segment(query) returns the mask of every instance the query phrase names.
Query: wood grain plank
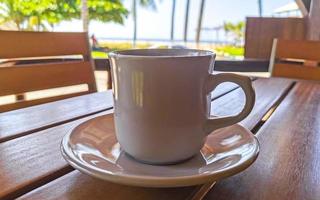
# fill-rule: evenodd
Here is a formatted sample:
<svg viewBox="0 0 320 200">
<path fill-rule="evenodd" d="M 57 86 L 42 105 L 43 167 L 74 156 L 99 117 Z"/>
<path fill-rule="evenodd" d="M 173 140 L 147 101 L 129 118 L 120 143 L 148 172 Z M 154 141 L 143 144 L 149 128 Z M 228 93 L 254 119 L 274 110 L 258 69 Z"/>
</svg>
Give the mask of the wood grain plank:
<svg viewBox="0 0 320 200">
<path fill-rule="evenodd" d="M 205 199 L 212 199 L 219 200 L 226 199 L 230 200 L 237 199 L 257 199 L 261 200 L 268 199 L 278 200 L 288 199 L 292 200 L 305 199 L 320 199 L 320 114 L 320 84 L 308 82 L 299 82 L 284 100 L 258 133 L 258 138 L 261 145 L 261 151 L 259 156 L 255 163 L 246 171 L 235 176 L 219 182 L 210 192 Z"/>
<path fill-rule="evenodd" d="M 320 68 L 318 67 L 313 67 L 295 64 L 283 63 L 275 63 L 273 69 L 272 76 L 282 77 L 286 77 L 298 79 L 315 80 L 320 80 Z"/>
<path fill-rule="evenodd" d="M 234 83 L 230 82 L 224 82 L 216 87 L 215 90 L 211 92 L 211 99 L 212 101 L 217 99 L 235 90 L 239 88 L 239 86 Z M 258 79 L 255 77 L 250 77 L 252 81 L 254 81 Z M 218 74 L 222 72 L 217 72 L 219 73 L 215 73 L 213 74 Z"/>
<path fill-rule="evenodd" d="M 252 130 L 268 111 L 276 105 L 278 101 L 281 97 L 290 87 L 293 83 L 293 81 L 289 79 L 275 78 L 270 79 L 266 78 L 260 78 L 253 82 L 256 94 L 256 101 L 254 107 L 252 111 L 247 118 L 240 123 L 250 130 Z M 244 104 L 245 98 L 243 91 L 239 88 L 232 92 L 227 94 L 216 100 L 211 104 L 211 114 L 218 116 L 233 115 L 240 112 Z"/>
<path fill-rule="evenodd" d="M 77 61 L 75 62 L 54 63 L 48 64 L 40 64 L 24 65 L 9 67 L 0 68 L 0 96 L 7 95 L 17 94 L 34 91 L 60 87 L 73 85 L 84 84 L 84 83 L 91 84 L 95 81 L 93 77 L 93 73 L 90 62 L 83 62 Z"/>
<path fill-rule="evenodd" d="M 1 186 L 0 191 L 0 199 L 12 199 L 28 191 L 33 189 L 42 184 L 65 174 L 71 170 L 70 167 L 62 157 L 60 153 L 60 143 L 62 138 L 67 132 L 80 123 L 91 118 L 113 112 L 110 109 L 109 111 L 90 116 L 82 119 L 58 126 L 35 133 L 9 141 L 0 144 L 0 150 L 1 154 L 0 167 L 1 172 L 0 177 Z M 97 188 L 100 192 L 94 194 L 104 198 L 107 191 L 113 195 L 117 192 L 119 197 L 128 198 L 128 192 L 130 195 L 143 191 L 142 196 L 137 195 L 136 198 L 139 199 L 144 196 L 152 198 L 155 194 L 160 195 L 162 192 L 162 199 L 185 199 L 194 189 L 194 187 L 187 187 L 175 189 L 148 189 L 136 187 L 129 187 L 98 180 L 82 174 L 80 172 L 71 173 L 72 178 L 74 173 L 80 176 L 81 181 L 76 181 L 76 185 L 72 184 L 68 187 L 59 187 L 68 191 L 83 190 L 83 186 L 92 183 L 87 189 L 92 188 Z M 86 194 L 89 198 L 92 194 L 92 190 L 88 193 L 81 192 L 82 199 Z M 36 169 L 36 174 L 30 171 Z M 46 196 L 52 200 L 53 196 Z M 69 180 L 70 173 L 67 176 L 67 180 Z M 127 192 L 121 192 L 124 188 Z M 65 176 L 61 178 L 64 180 Z"/>
<path fill-rule="evenodd" d="M 57 33 L 49 32 L 42 32 L 20 31 L 0 31 L 0 42 L 1 46 L 0 51 L 0 56 L 2 59 L 9 58 L 37 57 L 42 56 L 50 56 L 73 55 L 89 55 L 89 47 L 88 36 L 86 32 L 74 33 L 76 32 L 71 33 L 61 32 Z"/>
<path fill-rule="evenodd" d="M 68 94 L 50 97 L 43 98 L 25 101 L 24 102 L 24 95 L 16 95 L 16 97 L 21 97 L 19 98 L 21 99 L 16 98 L 18 99 L 16 100 L 20 100 L 20 101 L 8 104 L 5 104 L 5 106 L 0 106 L 0 113 L 2 112 L 6 112 L 32 106 L 46 103 L 56 101 L 65 99 L 69 98 L 83 95 L 90 94 L 89 90 L 84 92 L 79 92 Z M 22 100 L 21 98 L 22 97 L 23 97 Z"/>
<path fill-rule="evenodd" d="M 305 40 L 287 40 L 279 39 L 277 43 L 277 50 L 276 54 L 277 58 L 291 58 L 300 59 L 311 60 L 320 61 L 320 43 L 319 41 Z"/>
<path fill-rule="evenodd" d="M 60 200 L 69 199 L 121 199 L 140 200 L 144 199 L 161 200 L 183 200 L 188 198 L 190 193 L 192 193 L 194 187 L 170 188 L 153 188 L 133 187 L 115 184 L 109 182 L 96 179 L 89 176 L 81 173 L 78 171 L 74 171 L 50 183 L 49 187 L 46 185 L 40 188 L 41 192 L 31 193 L 21 197 L 17 199 L 21 199 L 62 199 Z"/>
<path fill-rule="evenodd" d="M 229 82 L 224 82 L 226 83 L 223 83 L 216 88 L 211 94 L 211 99 L 213 100 L 217 99 L 226 94 L 233 91 L 234 90 L 238 88 L 239 88 L 239 86 L 233 83 Z"/>
<path fill-rule="evenodd" d="M 40 184 L 49 180 L 53 177 L 57 177 L 61 176 L 61 172 L 70 170 L 70 167 L 62 157 L 60 150 L 60 144 L 63 137 L 68 131 L 80 123 L 92 118 L 105 114 L 111 113 L 114 111 L 110 110 L 74 121 L 41 131 L 22 137 L 5 142 L 0 143 L 0 172 L 1 170 L 0 179 L 1 184 L 0 193 L 0 198 L 14 198 L 18 195 L 27 191 Z"/>
<path fill-rule="evenodd" d="M 8 112 L 0 113 L 0 143 L 9 140 L 13 138 L 19 137 L 37 131 L 70 121 L 99 112 L 104 111 L 113 107 L 113 102 L 111 90 L 107 92 L 90 94 L 58 101 L 36 106 L 26 108 Z"/>
<path fill-rule="evenodd" d="M 245 50 L 245 58 L 250 58 L 269 59 L 270 57 L 272 46 L 272 42 L 274 38 L 279 38 L 295 40 L 301 40 L 305 39 L 306 32 L 306 28 L 307 24 L 305 18 L 295 18 L 291 17 L 287 18 L 282 17 L 278 18 L 272 17 L 248 17 L 246 24 Z"/>
<path fill-rule="evenodd" d="M 171 196 L 162 196 L 167 194 L 167 190 L 168 189 L 146 189 L 142 190 L 134 187 L 127 187 L 115 184 L 113 184 L 106 182 L 102 183 L 98 180 L 92 179 L 78 172 L 74 172 L 47 184 L 42 187 L 32 191 L 21 198 L 33 199 L 31 198 L 43 198 L 45 199 L 51 197 L 59 199 L 67 199 L 72 197 L 72 199 L 82 199 L 91 195 L 97 195 L 92 197 L 96 199 L 102 199 L 108 197 L 108 198 L 119 199 L 135 198 L 135 194 L 136 195 L 149 199 L 180 199 L 185 198 L 185 194 L 188 194 L 188 197 L 198 196 L 202 197 L 209 189 L 211 185 L 205 187 L 205 191 L 202 187 L 197 186 L 193 187 L 188 187 L 188 189 L 182 188 L 177 188 L 168 193 Z M 266 85 L 269 81 L 267 79 L 263 79 L 263 81 L 259 84 L 255 84 L 256 90 L 262 90 L 262 92 L 257 92 L 257 95 L 262 94 Z M 289 81 L 276 81 L 275 84 L 280 93 L 282 91 L 280 88 L 284 87 L 284 88 L 288 87 L 288 83 L 292 83 Z M 226 97 L 225 100 L 220 102 L 221 106 L 225 105 L 225 101 L 232 100 L 233 98 Z M 232 95 L 232 93 L 237 93 L 236 97 L 241 97 L 238 91 L 236 90 L 224 96 Z M 123 190 L 120 188 L 126 188 L 126 191 L 123 191 L 125 195 L 117 195 L 115 191 L 118 193 Z M 46 166 L 53 172 L 57 170 L 56 168 L 50 166 Z M 93 188 L 98 188 L 100 192 L 96 193 Z M 262 109 L 262 106 L 256 106 L 255 109 Z M 45 137 L 46 133 L 42 133 L 41 137 Z M 256 122 L 258 122 L 259 118 L 255 118 Z M 81 182 L 87 183 L 85 184 L 81 185 Z M 213 104 L 217 105 L 214 100 Z M 270 102 L 274 100 L 270 98 Z M 82 186 L 86 184 L 86 188 Z M 64 165 L 59 167 L 60 168 L 64 167 Z M 29 180 L 30 183 L 34 180 Z M 60 133 L 53 133 L 56 134 L 62 134 Z M 13 187 L 18 187 L 16 186 L 10 186 Z M 216 100 L 217 102 L 220 98 Z M 111 188 L 110 190 L 106 188 Z M 226 107 L 223 108 L 227 109 Z M 64 187 L 69 186 L 66 188 Z"/>
<path fill-rule="evenodd" d="M 94 68 L 93 62 L 91 58 L 90 47 L 87 33 L 64 33 L 21 31 L 0 31 L 0 59 L 9 59 L 9 64 L 7 63 L 0 67 L 0 96 L 4 95 L 17 95 L 23 97 L 23 93 L 67 86 L 72 86 L 82 84 L 87 84 L 89 93 L 97 92 L 95 80 L 93 72 Z M 66 63 L 64 59 L 52 61 L 58 56 L 65 58 L 66 56 L 81 57 L 80 59 L 70 60 Z M 0 105 L 0 111 L 6 111 L 15 106 L 10 105 Z M 23 101 L 18 103 L 16 106 L 26 106 L 32 102 Z M 24 61 L 26 59 L 28 64 L 17 64 Z M 33 105 L 38 101 L 32 101 Z M 36 59 L 36 62 L 31 61 Z M 41 103 L 43 99 L 38 102 Z M 46 100 L 50 100 L 48 97 Z"/>
<path fill-rule="evenodd" d="M 273 57 L 270 64 L 270 69 L 272 69 L 272 76 L 285 77 L 300 79 L 313 80 L 320 80 L 320 68 L 318 68 L 318 64 L 320 60 L 320 41 L 295 40 L 274 39 L 273 45 L 272 52 Z"/>
</svg>

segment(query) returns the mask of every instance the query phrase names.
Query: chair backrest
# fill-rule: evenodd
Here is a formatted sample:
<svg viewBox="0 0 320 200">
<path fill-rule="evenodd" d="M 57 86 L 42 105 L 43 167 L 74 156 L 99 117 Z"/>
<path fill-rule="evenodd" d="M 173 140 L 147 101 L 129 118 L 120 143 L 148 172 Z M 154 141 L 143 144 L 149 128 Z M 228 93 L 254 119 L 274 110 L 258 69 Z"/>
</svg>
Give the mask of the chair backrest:
<svg viewBox="0 0 320 200">
<path fill-rule="evenodd" d="M 313 80 L 320 80 L 320 41 L 293 40 L 274 39 L 270 61 L 269 70 L 272 74 L 272 76 L 286 77 L 291 78 Z"/>
<path fill-rule="evenodd" d="M 94 75 L 94 68 L 90 53 L 90 48 L 87 33 L 83 32 L 79 33 L 27 32 L 19 31 L 0 31 L 0 97 L 11 95 L 15 95 L 16 101 L 6 104 L 0 105 L 0 112 L 16 109 L 48 102 L 89 93 L 96 92 L 96 85 Z M 56 88 L 64 88 L 67 86 L 79 86 L 83 86 L 81 91 L 74 91 L 70 94 L 64 94 L 36 99 L 31 99 L 25 98 L 29 93 Z M 28 61 L 27 64 L 16 64 L 21 62 L 21 60 Z M 36 60 L 34 63 L 32 60 Z"/>
</svg>

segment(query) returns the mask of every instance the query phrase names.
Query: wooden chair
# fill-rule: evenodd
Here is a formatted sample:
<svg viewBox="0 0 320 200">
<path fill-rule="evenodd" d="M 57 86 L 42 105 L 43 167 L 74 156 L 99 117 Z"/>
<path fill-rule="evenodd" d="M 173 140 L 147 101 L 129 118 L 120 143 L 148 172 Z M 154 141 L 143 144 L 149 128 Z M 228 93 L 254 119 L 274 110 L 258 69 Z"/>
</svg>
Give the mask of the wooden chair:
<svg viewBox="0 0 320 200">
<path fill-rule="evenodd" d="M 320 80 L 320 68 L 319 64 L 320 58 L 320 41 L 293 40 L 274 39 L 270 61 L 269 70 L 272 74 L 272 76 L 286 77 L 291 78 L 301 79 L 316 80 Z"/>
<path fill-rule="evenodd" d="M 58 100 L 75 96 L 97 92 L 93 69 L 94 67 L 91 57 L 87 33 L 68 33 L 36 32 L 6 31 L 0 31 L 0 97 L 10 95 L 16 95 L 16 101 L 9 104 L 0 105 L 0 112 L 9 111 L 15 109 Z M 26 93 L 31 92 L 63 87 L 70 86 L 81 85 L 86 84 L 85 91 L 77 91 L 74 93 L 48 97 L 44 98 L 29 100 L 24 98 Z M 22 60 L 28 60 L 27 64 L 15 65 Z M 70 56 L 79 58 L 72 60 L 62 59 Z M 60 61 L 51 62 L 55 57 L 60 56 Z M 11 61 L 1 65 L 1 59 L 4 61 Z M 30 59 L 37 59 L 35 63 L 30 62 Z M 39 62 L 40 59 L 44 62 Z"/>
</svg>

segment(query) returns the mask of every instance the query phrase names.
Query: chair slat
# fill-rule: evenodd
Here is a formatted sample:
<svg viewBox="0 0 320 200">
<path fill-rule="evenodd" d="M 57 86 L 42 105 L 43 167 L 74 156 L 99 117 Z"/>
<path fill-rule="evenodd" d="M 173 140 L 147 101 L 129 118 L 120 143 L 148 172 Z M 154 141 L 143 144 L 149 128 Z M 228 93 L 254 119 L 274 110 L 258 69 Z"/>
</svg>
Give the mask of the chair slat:
<svg viewBox="0 0 320 200">
<path fill-rule="evenodd" d="M 285 77 L 292 78 L 301 79 L 316 80 L 320 80 L 320 68 L 316 67 L 312 67 L 301 65 L 296 64 L 280 63 L 276 63 L 273 70 L 273 76 Z"/>
<path fill-rule="evenodd" d="M 15 31 L 0 31 L 0 59 L 8 60 L 0 65 L 0 96 L 7 95 L 17 95 L 17 101 L 13 104 L 2 106 L 0 110 L 5 111 L 18 108 L 25 106 L 29 106 L 69 97 L 88 93 L 97 92 L 96 88 L 95 79 L 93 71 L 94 70 L 87 33 L 83 32 L 74 33 L 58 32 L 37 32 Z M 88 92 L 78 91 L 74 92 L 72 96 L 59 93 L 53 94 L 57 97 L 43 98 L 36 100 L 24 100 L 24 94 L 28 92 L 45 90 L 68 86 L 73 86 L 83 84 L 88 85 Z"/>
<path fill-rule="evenodd" d="M 32 57 L 55 56 L 68 55 L 83 55 L 88 56 L 90 53 L 87 33 L 81 32 L 76 33 L 54 32 L 45 32 L 11 31 L 0 31 L 0 59 L 2 59 Z"/>
<path fill-rule="evenodd" d="M 94 84 L 94 79 L 93 74 L 91 70 L 90 62 L 66 62 L 64 63 L 41 64 L 31 65 L 21 65 L 12 67 L 0 68 L 0 96 L 5 95 L 18 94 L 32 91 L 41 90 L 60 87 L 81 84 L 86 83 L 90 84 L 90 83 Z"/>
<path fill-rule="evenodd" d="M 320 61 L 320 42 L 318 41 L 297 40 L 286 40 L 278 39 L 276 57 L 279 58 L 291 58 L 309 60 L 313 60 Z"/>
<path fill-rule="evenodd" d="M 299 79 L 316 80 L 320 80 L 320 67 L 317 66 L 320 60 L 320 41 L 295 40 L 274 39 L 273 43 L 272 52 L 270 60 L 270 64 L 269 69 L 273 76 L 293 78 Z M 303 64 L 299 65 L 298 62 L 302 62 Z"/>
</svg>

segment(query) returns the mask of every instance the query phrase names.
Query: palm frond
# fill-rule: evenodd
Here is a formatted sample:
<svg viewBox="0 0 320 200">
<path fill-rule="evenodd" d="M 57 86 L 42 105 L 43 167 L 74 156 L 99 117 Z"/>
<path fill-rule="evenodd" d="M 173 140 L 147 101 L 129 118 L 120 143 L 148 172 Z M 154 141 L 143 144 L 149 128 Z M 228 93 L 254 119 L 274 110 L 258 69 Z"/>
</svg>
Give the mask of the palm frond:
<svg viewBox="0 0 320 200">
<path fill-rule="evenodd" d="M 157 5 L 155 0 L 140 0 L 139 2 L 140 6 L 153 9 L 154 10 L 158 9 L 157 8 Z"/>
</svg>

